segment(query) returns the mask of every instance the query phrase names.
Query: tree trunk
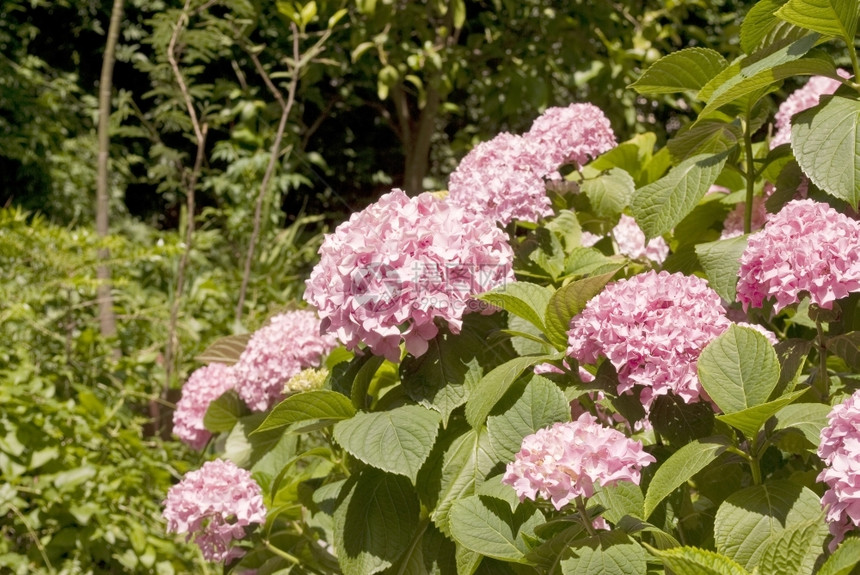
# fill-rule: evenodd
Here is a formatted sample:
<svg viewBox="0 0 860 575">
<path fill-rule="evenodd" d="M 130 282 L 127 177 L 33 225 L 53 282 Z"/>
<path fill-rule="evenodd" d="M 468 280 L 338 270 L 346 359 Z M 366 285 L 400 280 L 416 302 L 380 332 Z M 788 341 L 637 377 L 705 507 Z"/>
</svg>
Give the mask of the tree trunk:
<svg viewBox="0 0 860 575">
<path fill-rule="evenodd" d="M 101 73 L 99 88 L 98 131 L 98 147 L 96 214 L 96 230 L 100 239 L 107 237 L 109 230 L 109 210 L 110 204 L 108 175 L 110 115 L 111 109 L 112 78 L 115 59 L 115 52 L 121 24 L 124 0 L 114 0 L 108 32 Z M 105 262 L 109 259 L 109 251 L 105 248 L 101 248 L 98 253 L 100 264 L 97 269 L 97 277 L 99 281 L 97 292 L 101 336 L 110 337 L 116 336 L 116 321 L 111 293 L 110 268 Z M 115 349 L 115 355 L 119 355 L 119 349 Z"/>
</svg>

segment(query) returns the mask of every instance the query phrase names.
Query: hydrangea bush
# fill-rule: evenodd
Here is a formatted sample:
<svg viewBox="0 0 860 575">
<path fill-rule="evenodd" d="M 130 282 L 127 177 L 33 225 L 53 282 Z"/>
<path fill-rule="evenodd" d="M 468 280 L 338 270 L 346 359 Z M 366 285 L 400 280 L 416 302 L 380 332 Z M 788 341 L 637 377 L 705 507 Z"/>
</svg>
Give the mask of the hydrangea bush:
<svg viewBox="0 0 860 575">
<path fill-rule="evenodd" d="M 215 342 L 207 356 L 238 368 L 255 354 L 256 377 L 247 373 L 217 399 L 215 381 L 190 380 L 175 432 L 194 421 L 214 437 L 203 456 L 225 458 L 249 473 L 222 491 L 205 482 L 210 463 L 188 474 L 166 501 L 169 527 L 200 543 L 202 551 L 234 573 L 591 574 L 846 574 L 859 567 L 860 380 L 860 236 L 858 232 L 860 87 L 854 41 L 859 13 L 856 1 L 759 2 L 749 13 L 739 33 L 745 55 L 732 63 L 703 46 L 682 50 L 655 61 L 630 88 L 644 97 L 672 97 L 698 112 L 662 147 L 650 133 L 619 143 L 600 109 L 583 102 L 548 109 L 524 135 L 503 134 L 474 148 L 451 175 L 448 193 L 405 194 L 394 189 L 341 225 L 325 240 L 303 298 L 320 319 L 278 333 L 279 346 L 255 352 L 258 336 Z M 815 75 L 794 97 L 782 84 Z M 850 60 L 851 74 L 841 71 L 827 49 Z"/>
</svg>

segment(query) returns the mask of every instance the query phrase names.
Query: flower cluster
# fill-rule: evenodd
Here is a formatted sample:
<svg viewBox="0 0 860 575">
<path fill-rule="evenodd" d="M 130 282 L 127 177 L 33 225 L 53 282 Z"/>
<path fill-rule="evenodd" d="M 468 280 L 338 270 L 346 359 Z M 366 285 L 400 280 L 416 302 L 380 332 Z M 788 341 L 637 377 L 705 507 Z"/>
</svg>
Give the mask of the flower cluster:
<svg viewBox="0 0 860 575">
<path fill-rule="evenodd" d="M 616 244 L 618 253 L 635 260 L 646 259 L 661 264 L 669 254 L 669 246 L 662 237 L 656 237 L 646 242 L 646 237 L 634 219 L 626 214 L 622 214 L 617 225 L 613 229 L 611 234 Z"/>
<path fill-rule="evenodd" d="M 219 363 L 213 363 L 195 370 L 183 385 L 181 398 L 177 404 L 173 417 L 173 432 L 185 443 L 194 449 L 200 450 L 204 447 L 212 435 L 204 426 L 203 420 L 210 403 L 227 391 L 234 388 L 236 382 L 233 367 Z"/>
<path fill-rule="evenodd" d="M 318 389 L 322 388 L 329 373 L 327 369 L 323 368 L 319 369 L 311 368 L 307 368 L 290 378 L 287 382 L 284 389 L 284 394 L 291 394 Z"/>
<path fill-rule="evenodd" d="M 615 147 L 617 142 L 609 121 L 599 108 L 589 103 L 575 103 L 565 107 L 551 107 L 535 120 L 525 137 L 539 146 L 548 157 L 555 170 L 564 165 L 571 164 L 582 166 L 592 159 Z"/>
<path fill-rule="evenodd" d="M 314 312 L 307 310 L 296 310 L 273 316 L 267 325 L 256 331 L 252 336 L 234 368 L 237 381 L 236 388 L 239 395 L 252 411 L 265 411 L 283 397 L 286 382 L 305 368 L 319 366 L 323 356 L 336 346 L 335 337 L 328 335 L 320 335 L 321 323 Z"/>
<path fill-rule="evenodd" d="M 482 309 L 472 297 L 513 280 L 513 253 L 506 236 L 491 220 L 468 212 L 427 192 L 411 199 L 402 190 L 394 190 L 364 210 L 356 213 L 324 240 L 320 253 L 321 258 L 308 280 L 304 298 L 319 310 L 324 331 L 333 333 L 352 350 L 362 342 L 374 353 L 395 362 L 400 360 L 400 342 L 404 341 L 408 352 L 420 357 L 427 349 L 428 343 L 438 332 L 437 319 L 445 323 L 454 334 L 462 327 L 462 317 L 467 308 Z"/>
<path fill-rule="evenodd" d="M 265 523 L 266 513 L 261 488 L 251 477 L 249 472 L 228 461 L 215 460 L 204 463 L 201 468 L 188 474 L 168 491 L 163 515 L 167 522 L 167 531 L 186 535 L 186 540 L 193 540 L 200 548 L 204 557 L 209 561 L 228 562 L 243 555 L 244 551 L 233 546 L 233 542 L 245 536 L 245 528 L 254 523 Z"/>
<path fill-rule="evenodd" d="M 834 538 L 831 544 L 831 551 L 837 546 L 847 532 L 860 526 L 860 459 L 860 392 L 856 392 L 842 403 L 833 407 L 828 417 L 828 425 L 821 430 L 818 454 L 826 466 L 816 479 L 827 484 L 828 488 L 822 499 L 822 504 L 826 509 L 826 518 Z"/>
<path fill-rule="evenodd" d="M 809 293 L 811 302 L 827 309 L 832 308 L 832 302 L 860 289 L 860 224 L 825 204 L 809 200 L 794 200 L 785 205 L 779 213 L 771 217 L 763 230 L 752 235 L 742 256 L 737 287 L 737 297 L 746 310 L 749 306 L 761 307 L 765 299 L 774 297 L 776 311 L 799 301 L 804 293 Z"/>
<path fill-rule="evenodd" d="M 821 96 L 834 93 L 842 83 L 838 81 L 824 76 L 812 76 L 803 87 L 793 92 L 779 107 L 775 117 L 775 123 L 777 131 L 770 143 L 771 149 L 783 144 L 790 142 L 791 128 L 791 119 L 795 114 L 817 105 Z M 844 77 L 850 76 L 846 71 L 838 70 L 839 74 Z"/>
<path fill-rule="evenodd" d="M 589 497 L 593 495 L 595 483 L 605 487 L 629 480 L 638 486 L 641 468 L 655 461 L 654 457 L 643 451 L 641 443 L 627 438 L 623 433 L 600 425 L 592 415 L 584 412 L 576 421 L 556 424 L 525 437 L 514 461 L 508 464 L 502 481 L 515 489 L 521 501 L 528 498 L 534 501 L 537 495 L 549 500 L 558 509 L 580 496 Z"/>
<path fill-rule="evenodd" d="M 641 399 L 647 411 L 657 396 L 674 393 L 688 403 L 707 398 L 697 376 L 696 362 L 701 351 L 708 343 L 727 329 L 731 323 L 727 318 L 719 296 L 699 277 L 650 271 L 609 285 L 599 294 L 590 300 L 583 311 L 572 319 L 568 336 L 568 354 L 583 363 L 595 363 L 599 356 L 605 356 L 617 370 L 619 379 L 618 393 L 625 393 L 636 385 L 641 386 Z"/>
<path fill-rule="evenodd" d="M 543 175 L 555 168 L 546 164 L 545 159 L 549 157 L 535 144 L 522 137 L 503 132 L 491 140 L 477 145 L 461 161 L 450 177 L 448 185 L 450 202 L 474 213 L 482 213 L 504 225 L 514 220 L 534 222 L 553 213 L 550 200 L 546 193 Z"/>
</svg>

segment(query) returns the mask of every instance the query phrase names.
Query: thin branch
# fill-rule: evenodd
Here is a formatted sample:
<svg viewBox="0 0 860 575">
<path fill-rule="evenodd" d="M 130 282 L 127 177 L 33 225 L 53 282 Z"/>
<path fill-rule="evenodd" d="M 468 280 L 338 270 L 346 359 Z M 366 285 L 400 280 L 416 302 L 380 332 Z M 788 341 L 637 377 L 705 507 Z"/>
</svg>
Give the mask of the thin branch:
<svg viewBox="0 0 860 575">
<path fill-rule="evenodd" d="M 275 139 L 271 149 L 269 161 L 264 175 L 256 202 L 252 233 L 247 253 L 235 316 L 237 323 L 241 321 L 254 254 L 260 231 L 262 208 L 267 189 L 280 155 L 281 145 L 288 118 L 295 101 L 295 95 L 299 79 L 299 32 L 295 23 L 291 23 L 291 30 L 293 37 L 293 56 L 296 64 L 293 68 L 286 102 L 271 80 L 255 54 L 251 53 L 251 58 L 265 82 L 283 108 Z"/>
</svg>

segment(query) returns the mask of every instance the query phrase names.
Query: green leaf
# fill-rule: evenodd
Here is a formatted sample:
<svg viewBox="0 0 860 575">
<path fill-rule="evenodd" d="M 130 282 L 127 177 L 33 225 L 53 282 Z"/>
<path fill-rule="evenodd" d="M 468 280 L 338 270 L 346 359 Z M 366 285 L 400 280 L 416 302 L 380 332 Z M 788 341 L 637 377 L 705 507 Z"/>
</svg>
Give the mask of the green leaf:
<svg viewBox="0 0 860 575">
<path fill-rule="evenodd" d="M 827 559 L 822 566 L 816 575 L 849 575 L 857 564 L 860 563 L 860 538 L 854 537 L 847 537 Z"/>
<path fill-rule="evenodd" d="M 778 384 L 771 396 L 771 399 L 788 391 L 793 390 L 801 374 L 808 355 L 814 343 L 810 340 L 795 338 L 791 338 L 780 342 L 774 347 L 780 362 L 780 379 Z"/>
<path fill-rule="evenodd" d="M 211 344 L 200 354 L 193 359 L 198 362 L 205 364 L 214 363 L 222 363 L 228 365 L 232 365 L 238 362 L 239 358 L 250 340 L 251 334 L 239 334 L 219 338 Z"/>
<path fill-rule="evenodd" d="M 613 168 L 597 177 L 584 180 L 581 185 L 581 190 L 589 199 L 592 208 L 597 217 L 608 218 L 614 218 L 621 214 L 629 203 L 635 190 L 635 183 L 630 174 L 621 168 Z"/>
<path fill-rule="evenodd" d="M 369 400 L 368 393 L 375 376 L 385 361 L 385 357 L 372 355 L 365 361 L 359 360 L 356 364 L 358 368 L 351 383 L 350 396 L 353 406 L 357 409 L 362 409 L 368 407 Z"/>
<path fill-rule="evenodd" d="M 745 53 L 749 54 L 754 51 L 781 21 L 773 14 L 788 0 L 760 0 L 750 8 L 743 20 L 740 31 L 740 41 L 741 47 Z"/>
<path fill-rule="evenodd" d="M 523 539 L 518 535 L 522 532 L 533 534 L 535 527 L 545 522 L 543 515 L 532 505 L 519 505 L 515 513 L 506 502 L 494 498 L 474 495 L 454 503 L 450 515 L 450 524 L 451 534 L 455 541 L 467 548 L 486 556 L 506 561 L 523 562 L 528 549 Z"/>
<path fill-rule="evenodd" d="M 680 546 L 680 543 L 671 535 L 650 523 L 644 521 L 635 516 L 628 515 L 621 518 L 617 523 L 616 527 L 621 530 L 629 534 L 644 532 L 650 533 L 659 549 L 667 549 Z"/>
<path fill-rule="evenodd" d="M 641 94 L 667 94 L 679 92 L 698 92 L 707 82 L 728 65 L 724 58 L 714 50 L 703 48 L 687 48 L 665 56 L 650 66 L 637 81 L 629 86 Z"/>
<path fill-rule="evenodd" d="M 644 503 L 644 519 L 648 518 L 662 501 L 676 489 L 714 461 L 724 452 L 728 444 L 725 439 L 717 437 L 707 439 L 697 440 L 682 447 L 668 458 L 657 470 L 648 487 Z"/>
<path fill-rule="evenodd" d="M 543 315 L 553 291 L 547 287 L 525 282 L 512 282 L 499 287 L 492 291 L 480 294 L 477 298 L 501 308 L 530 322 L 540 330 L 545 331 Z"/>
<path fill-rule="evenodd" d="M 570 548 L 568 557 L 561 561 L 561 570 L 564 575 L 592 575 L 596 574 L 607 575 L 645 575 L 647 568 L 647 555 L 644 548 L 622 531 L 615 530 L 610 532 L 603 531 L 587 539 L 575 541 Z"/>
<path fill-rule="evenodd" d="M 827 417 L 832 409 L 829 405 L 818 403 L 799 403 L 784 407 L 775 414 L 776 424 L 774 428 L 774 432 L 797 430 L 808 440 L 812 448 L 817 448 L 820 440 L 820 432 L 828 423 Z"/>
<path fill-rule="evenodd" d="M 728 79 L 714 90 L 713 94 L 700 114 L 703 117 L 716 110 L 745 96 L 766 88 L 789 77 L 805 75 L 819 75 L 833 77 L 838 77 L 835 66 L 831 58 L 826 53 L 818 53 L 802 58 L 796 53 L 804 50 L 808 51 L 814 44 L 815 36 L 807 36 L 787 47 L 785 51 L 781 51 L 741 69 L 737 76 Z"/>
<path fill-rule="evenodd" d="M 754 329 L 732 325 L 729 329 L 716 338 L 703 349 L 697 362 L 699 379 L 710 397 L 725 414 L 736 412 L 765 403 L 779 380 L 780 368 L 776 352 L 765 337 Z"/>
<path fill-rule="evenodd" d="M 508 410 L 497 416 L 490 416 L 487 421 L 490 444 L 497 459 L 504 461 L 512 461 L 515 455 L 520 449 L 523 438 L 554 423 L 570 421 L 570 406 L 563 393 L 556 384 L 541 376 L 534 376 L 525 387 L 522 394 Z"/>
<path fill-rule="evenodd" d="M 787 22 L 825 35 L 838 37 L 853 47 L 858 17 L 858 4 L 856 0 L 790 0 L 777 11 L 776 15 Z"/>
<path fill-rule="evenodd" d="M 729 151 L 736 147 L 743 137 L 743 133 L 739 125 L 716 120 L 705 120 L 687 126 L 669 141 L 667 145 L 674 161 L 679 162 L 696 155 L 703 154 L 717 154 Z"/>
<path fill-rule="evenodd" d="M 481 426 L 497 402 L 503 397 L 510 387 L 523 373 L 526 369 L 544 361 L 555 359 L 555 356 L 535 356 L 517 357 L 497 367 L 488 373 L 480 380 L 472 391 L 466 405 L 466 419 L 473 428 Z"/>
<path fill-rule="evenodd" d="M 226 438 L 224 448 L 224 457 L 232 461 L 239 467 L 250 467 L 257 462 L 279 443 L 284 434 L 279 430 L 271 430 L 257 434 L 252 433 L 260 424 L 265 417 L 265 413 L 255 413 L 240 418 Z"/>
<path fill-rule="evenodd" d="M 857 99 L 834 95 L 821 97 L 819 105 L 794 116 L 792 120 L 792 147 L 798 162 L 804 172 L 816 186 L 835 197 L 844 200 L 856 210 L 860 199 L 860 103 Z"/>
<path fill-rule="evenodd" d="M 637 190 L 630 205 L 631 212 L 648 240 L 668 232 L 692 210 L 714 182 L 725 164 L 727 155 L 723 153 L 718 155 L 705 154 L 691 157 L 672 169 L 669 174 L 655 182 Z"/>
<path fill-rule="evenodd" d="M 438 433 L 441 417 L 439 413 L 420 406 L 408 405 L 382 412 L 372 413 L 360 412 L 350 419 L 341 421 L 336 424 L 333 431 L 334 439 L 351 454 L 362 461 L 379 469 L 410 478 L 414 483 L 421 466 L 430 453 Z"/>
<path fill-rule="evenodd" d="M 770 541 L 780 536 L 786 530 L 814 518 L 823 522 L 820 499 L 814 492 L 804 486 L 787 481 L 775 481 L 751 487 L 730 495 L 717 510 L 714 526 L 714 539 L 717 550 L 748 569 L 758 565 Z"/>
<path fill-rule="evenodd" d="M 671 569 L 673 573 L 688 575 L 749 575 L 749 572 L 736 562 L 725 556 L 712 551 L 693 547 L 678 547 L 670 549 L 662 550 L 651 549 L 651 553 L 659 557 L 667 568 Z"/>
<path fill-rule="evenodd" d="M 782 575 L 806 575 L 814 572 L 814 566 L 819 555 L 821 555 L 825 540 L 829 533 L 827 524 L 820 516 L 798 524 L 794 524 L 768 542 L 758 565 L 759 571 L 763 573 L 778 573 Z"/>
<path fill-rule="evenodd" d="M 571 319 L 582 311 L 589 300 L 600 292 L 616 273 L 614 271 L 600 275 L 589 277 L 569 283 L 556 291 L 549 300 L 545 313 L 546 333 L 549 340 L 560 350 L 565 350 L 567 346 L 567 333 Z"/>
<path fill-rule="evenodd" d="M 740 258 L 747 245 L 748 235 L 738 237 L 699 244 L 695 246 L 697 256 L 704 270 L 710 285 L 725 301 L 732 302 L 736 300 L 736 289 L 738 281 L 738 273 L 740 266 Z"/>
<path fill-rule="evenodd" d="M 860 369 L 860 331 L 853 331 L 828 338 L 826 344 L 828 350 L 843 359 L 848 367 L 853 370 Z"/>
<path fill-rule="evenodd" d="M 438 491 L 438 498 L 434 509 L 431 514 L 432 521 L 445 535 L 450 535 L 449 516 L 451 508 L 456 501 L 474 494 L 476 489 L 482 485 L 487 475 L 496 464 L 486 430 L 482 428 L 477 430 L 472 429 L 455 439 L 444 455 Z"/>
<path fill-rule="evenodd" d="M 286 426 L 299 422 L 316 420 L 337 421 L 350 418 L 355 415 L 356 411 L 349 399 L 341 393 L 328 390 L 313 390 L 296 394 L 286 398 L 274 407 L 260 426 L 254 433 Z"/>
<path fill-rule="evenodd" d="M 249 413 L 247 409 L 235 390 L 229 390 L 210 403 L 205 413 L 203 423 L 205 428 L 214 433 L 225 432 L 232 430 L 239 418 Z"/>
<path fill-rule="evenodd" d="M 772 401 L 744 409 L 728 414 L 718 415 L 717 419 L 726 423 L 738 429 L 742 432 L 749 438 L 755 437 L 758 432 L 765 423 L 775 414 L 784 407 L 803 396 L 807 391 L 805 388 L 779 397 Z"/>
<path fill-rule="evenodd" d="M 641 517 L 644 509 L 644 498 L 641 488 L 637 485 L 629 481 L 623 481 L 614 485 L 605 487 L 596 486 L 595 494 L 588 502 L 600 505 L 605 509 L 601 515 L 612 524 L 616 524 L 625 516 Z"/>
<path fill-rule="evenodd" d="M 408 481 L 401 477 L 380 472 L 372 468 L 366 468 L 359 476 L 357 481 L 353 482 L 335 511 L 334 518 L 335 545 L 338 551 L 338 560 L 345 575 L 369 575 L 387 569 L 406 551 L 418 526 L 418 500 Z"/>
<path fill-rule="evenodd" d="M 637 185 L 644 185 L 644 182 L 640 182 L 641 176 L 646 165 L 651 160 L 656 141 L 656 135 L 650 131 L 642 134 L 638 134 L 598 157 L 584 168 L 583 173 L 589 178 L 592 173 L 597 173 L 615 168 L 620 168 L 632 176 Z"/>
<path fill-rule="evenodd" d="M 455 561 L 455 544 L 444 536 L 431 524 L 424 519 L 407 551 L 407 552 L 389 572 L 399 575 L 456 575 L 457 571 Z"/>
</svg>

